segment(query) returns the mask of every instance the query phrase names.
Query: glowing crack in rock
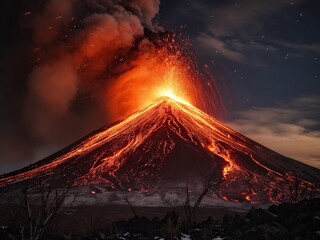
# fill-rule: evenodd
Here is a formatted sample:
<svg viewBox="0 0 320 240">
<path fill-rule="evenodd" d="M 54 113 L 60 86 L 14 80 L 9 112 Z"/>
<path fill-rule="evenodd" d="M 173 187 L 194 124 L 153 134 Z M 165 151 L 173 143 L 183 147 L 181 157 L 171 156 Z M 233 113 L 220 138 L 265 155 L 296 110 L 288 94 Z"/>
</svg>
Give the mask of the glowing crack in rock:
<svg viewBox="0 0 320 240">
<path fill-rule="evenodd" d="M 116 124 L 101 129 L 87 136 L 70 146 L 30 166 L 18 171 L 4 175 L 0 179 L 0 187 L 4 188 L 25 183 L 36 178 L 48 178 L 54 175 L 57 185 L 71 184 L 75 187 L 80 186 L 99 186 L 107 191 L 119 190 L 149 192 L 160 185 L 164 188 L 172 183 L 176 184 L 199 180 L 200 182 L 206 177 L 211 175 L 214 182 L 222 182 L 214 190 L 213 194 L 227 201 L 246 202 L 278 202 L 284 200 L 290 193 L 290 187 L 294 185 L 297 178 L 306 191 L 319 191 L 320 170 L 280 155 L 245 137 L 190 104 L 167 97 L 162 97 L 143 110 L 134 113 Z"/>
</svg>

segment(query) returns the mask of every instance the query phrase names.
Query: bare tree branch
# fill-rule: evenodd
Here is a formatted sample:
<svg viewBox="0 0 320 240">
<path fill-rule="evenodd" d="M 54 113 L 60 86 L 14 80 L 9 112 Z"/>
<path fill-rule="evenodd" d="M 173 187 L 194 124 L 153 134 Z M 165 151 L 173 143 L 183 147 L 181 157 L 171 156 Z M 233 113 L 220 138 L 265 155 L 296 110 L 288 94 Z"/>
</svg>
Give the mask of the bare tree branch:
<svg viewBox="0 0 320 240">
<path fill-rule="evenodd" d="M 184 205 L 185 215 L 186 213 L 187 227 L 189 228 L 192 226 L 194 218 L 196 214 L 196 212 L 202 201 L 205 196 L 206 196 L 210 189 L 212 189 L 221 184 L 225 179 L 223 179 L 217 182 L 213 183 L 211 183 L 212 177 L 213 179 L 213 174 L 210 174 L 208 178 L 206 184 L 205 182 L 203 190 L 201 193 L 198 197 L 196 201 L 193 206 L 191 206 L 189 190 L 188 184 L 186 187 L 186 201 Z"/>
<path fill-rule="evenodd" d="M 43 239 L 44 235 L 52 225 L 53 221 L 57 218 L 58 213 L 63 209 L 65 200 L 67 196 L 70 189 L 69 187 L 64 188 L 59 190 L 54 190 L 53 186 L 54 184 L 54 178 L 52 178 L 49 183 L 45 183 L 45 182 L 39 179 L 28 185 L 21 193 L 17 195 L 18 202 L 17 203 L 18 205 L 16 210 L 20 214 L 12 214 L 20 233 L 22 239 L 34 240 L 38 240 Z M 73 204 L 76 198 L 76 194 L 70 204 Z"/>
<path fill-rule="evenodd" d="M 128 197 L 127 195 L 126 199 L 125 199 L 131 210 L 134 215 L 134 216 L 138 216 L 136 212 L 135 208 L 130 202 L 128 198 Z"/>
</svg>

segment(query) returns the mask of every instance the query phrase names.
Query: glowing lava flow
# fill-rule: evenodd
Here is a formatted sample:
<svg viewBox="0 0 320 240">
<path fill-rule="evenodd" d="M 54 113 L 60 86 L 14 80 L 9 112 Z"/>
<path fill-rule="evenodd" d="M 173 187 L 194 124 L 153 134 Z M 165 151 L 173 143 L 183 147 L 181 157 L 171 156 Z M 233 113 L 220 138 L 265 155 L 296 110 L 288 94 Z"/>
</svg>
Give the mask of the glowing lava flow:
<svg viewBox="0 0 320 240">
<path fill-rule="evenodd" d="M 236 167 L 232 160 L 230 159 L 230 155 L 229 151 L 221 151 L 216 147 L 214 143 L 213 143 L 209 145 L 208 148 L 211 152 L 223 158 L 227 163 L 225 167 L 223 169 L 223 175 L 225 179 L 227 176 L 231 171 L 236 169 Z"/>
<path fill-rule="evenodd" d="M 300 176 L 301 184 L 309 191 L 315 183 L 319 183 L 319 170 L 287 158 L 283 157 L 234 131 L 190 104 L 186 104 L 167 97 L 162 97 L 143 110 L 136 112 L 117 124 L 95 132 L 67 148 L 27 168 L 0 178 L 0 187 L 22 183 L 30 179 L 56 176 L 56 181 L 63 185 L 84 186 L 96 185 L 111 190 L 138 191 L 147 192 L 155 188 L 160 181 L 163 188 L 168 181 L 176 183 L 194 180 L 200 180 L 209 175 L 213 176 L 214 181 L 222 181 L 221 185 L 215 189 L 215 193 L 223 199 L 244 202 L 270 202 L 281 201 L 290 194 L 290 186 L 295 183 L 294 173 Z M 180 168 L 180 174 L 176 173 Z"/>
</svg>

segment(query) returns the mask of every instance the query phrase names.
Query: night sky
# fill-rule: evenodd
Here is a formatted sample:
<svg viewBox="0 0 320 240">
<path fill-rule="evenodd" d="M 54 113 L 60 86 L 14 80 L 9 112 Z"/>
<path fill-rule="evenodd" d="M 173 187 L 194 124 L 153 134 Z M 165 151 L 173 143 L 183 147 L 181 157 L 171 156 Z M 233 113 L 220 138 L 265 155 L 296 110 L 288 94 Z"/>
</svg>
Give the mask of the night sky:
<svg viewBox="0 0 320 240">
<path fill-rule="evenodd" d="M 320 45 L 319 16 L 320 2 L 316 0 L 270 0 L 212 1 L 162 0 L 158 14 L 152 20 L 155 32 L 159 25 L 164 29 L 188 36 L 192 43 L 192 49 L 197 56 L 200 65 L 208 65 L 221 89 L 227 113 L 222 121 L 241 133 L 282 154 L 320 168 Z M 52 0 L 48 2 L 59 2 L 57 12 L 62 11 L 65 15 L 53 14 L 54 21 L 50 20 L 50 7 L 41 0 L 31 2 L 26 0 L 2 0 L 0 4 L 1 13 L 0 22 L 0 174 L 20 168 L 36 161 L 68 145 L 83 136 L 111 121 L 100 101 L 99 82 L 90 85 L 90 92 L 85 85 L 75 89 L 69 86 L 68 92 L 62 92 L 71 97 L 60 101 L 65 95 L 55 95 L 55 106 L 68 107 L 64 112 L 53 109 L 49 112 L 32 94 L 38 80 L 37 76 L 45 73 L 54 75 L 53 69 L 37 68 L 44 61 L 51 62 L 55 60 L 49 51 L 58 52 L 62 56 L 83 43 L 80 26 L 88 27 L 81 21 L 89 15 L 86 11 L 95 12 L 98 7 L 86 8 L 70 0 L 74 5 L 65 7 L 61 0 Z M 137 13 L 145 28 L 151 28 L 150 20 L 158 9 L 148 9 Z M 59 29 L 54 37 L 37 30 L 42 27 L 42 21 L 48 23 Z M 45 119 L 43 128 L 37 128 L 39 119 Z M 84 1 L 84 5 L 93 6 L 95 1 Z M 45 91 L 43 98 L 51 100 L 45 96 L 55 94 Z M 72 27 L 76 29 L 71 33 L 64 32 Z M 76 81 L 70 71 L 69 79 Z M 138 25 L 134 30 L 138 34 L 140 30 Z M 57 23 L 61 18 L 70 20 Z M 70 45 L 72 37 L 76 38 Z M 116 8 L 111 13 L 120 10 Z"/>
<path fill-rule="evenodd" d="M 162 1 L 159 17 L 159 21 L 165 25 L 167 29 L 179 30 L 182 26 L 193 41 L 195 50 L 202 64 L 208 64 L 215 75 L 222 76 L 228 89 L 226 95 L 225 102 L 228 112 L 225 120 L 231 126 L 245 135 L 283 154 L 315 166 L 320 167 L 320 41 L 320 34 L 319 30 L 320 16 L 318 12 L 320 8 L 320 2 L 315 0 L 309 0 L 289 1 L 285 0 L 257 1 L 250 0 L 240 1 L 177 1 Z"/>
</svg>

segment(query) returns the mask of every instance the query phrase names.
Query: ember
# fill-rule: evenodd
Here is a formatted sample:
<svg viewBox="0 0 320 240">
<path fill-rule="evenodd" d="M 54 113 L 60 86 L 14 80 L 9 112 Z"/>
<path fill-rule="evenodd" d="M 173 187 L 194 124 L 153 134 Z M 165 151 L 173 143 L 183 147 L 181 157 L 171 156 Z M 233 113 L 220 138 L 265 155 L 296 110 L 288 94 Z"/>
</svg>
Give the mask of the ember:
<svg viewBox="0 0 320 240">
<path fill-rule="evenodd" d="M 95 132 L 67 148 L 25 169 L 2 177 L 0 181 L 0 186 L 7 186 L 38 178 L 47 178 L 53 175 L 57 176 L 57 184 L 71 184 L 75 187 L 80 186 L 100 186 L 109 191 L 116 190 L 127 191 L 151 192 L 160 182 L 162 188 L 166 188 L 166 184 L 179 183 L 183 185 L 190 181 L 201 181 L 211 174 L 213 181 L 222 182 L 213 192 L 219 197 L 227 201 L 244 202 L 278 202 L 291 197 L 291 189 L 298 184 L 304 193 L 319 191 L 315 186 L 318 182 L 319 170 L 279 155 L 234 131 L 192 105 L 166 97 L 159 97 L 150 106 L 134 113 L 122 121 L 112 126 Z"/>
</svg>

